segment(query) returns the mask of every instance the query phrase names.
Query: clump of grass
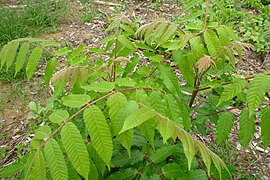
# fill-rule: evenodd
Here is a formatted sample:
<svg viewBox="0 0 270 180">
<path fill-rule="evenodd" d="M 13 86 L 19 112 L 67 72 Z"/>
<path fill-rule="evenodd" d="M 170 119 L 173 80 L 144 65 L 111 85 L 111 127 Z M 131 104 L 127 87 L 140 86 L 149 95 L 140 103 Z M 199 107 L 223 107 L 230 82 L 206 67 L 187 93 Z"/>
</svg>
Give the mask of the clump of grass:
<svg viewBox="0 0 270 180">
<path fill-rule="evenodd" d="M 64 15 L 66 11 L 66 6 L 67 2 L 64 0 L 55 1 L 53 0 L 27 0 L 23 1 L 22 0 L 20 5 L 14 8 L 7 4 L 0 4 L 0 25 L 1 23 L 0 30 L 0 48 L 9 41 L 17 38 L 26 37 L 31 37 L 36 35 L 37 33 L 46 28 L 51 28 L 56 29 L 56 26 Z"/>
</svg>

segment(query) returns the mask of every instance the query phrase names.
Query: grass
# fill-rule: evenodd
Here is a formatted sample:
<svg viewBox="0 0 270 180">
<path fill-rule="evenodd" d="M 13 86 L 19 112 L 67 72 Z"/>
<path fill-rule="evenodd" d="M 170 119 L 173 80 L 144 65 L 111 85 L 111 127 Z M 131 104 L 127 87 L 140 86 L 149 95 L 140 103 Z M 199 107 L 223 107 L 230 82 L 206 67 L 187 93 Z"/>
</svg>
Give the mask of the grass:
<svg viewBox="0 0 270 180">
<path fill-rule="evenodd" d="M 0 30 L 0 48 L 9 41 L 17 38 L 26 37 L 33 37 L 39 32 L 46 28 L 56 29 L 56 26 L 64 15 L 67 9 L 66 8 L 67 1 L 63 0 L 56 1 L 50 0 L 41 0 L 37 1 L 33 0 L 22 0 L 21 3 L 14 7 L 13 7 L 8 4 L 0 4 L 0 25 L 1 23 Z"/>
</svg>

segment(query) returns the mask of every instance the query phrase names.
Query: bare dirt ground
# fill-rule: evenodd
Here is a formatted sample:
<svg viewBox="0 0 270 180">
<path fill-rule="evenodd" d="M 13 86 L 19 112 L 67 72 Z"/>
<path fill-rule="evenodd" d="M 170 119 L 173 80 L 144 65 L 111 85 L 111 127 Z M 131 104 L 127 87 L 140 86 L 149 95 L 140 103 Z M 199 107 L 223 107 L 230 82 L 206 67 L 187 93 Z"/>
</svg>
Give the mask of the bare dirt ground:
<svg viewBox="0 0 270 180">
<path fill-rule="evenodd" d="M 72 0 L 70 6 L 72 7 L 71 14 L 66 17 L 66 23 L 58 26 L 57 32 L 48 34 L 46 32 L 39 35 L 41 38 L 63 42 L 69 42 L 72 47 L 75 47 L 81 43 L 87 44 L 88 46 L 95 47 L 108 33 L 104 31 L 108 25 L 108 18 L 118 13 L 123 14 L 133 20 L 138 20 L 142 25 L 156 18 L 165 18 L 169 20 L 173 19 L 177 12 L 181 9 L 181 5 L 177 5 L 175 1 L 165 2 L 159 7 L 149 1 L 132 1 L 127 3 L 124 8 L 116 1 L 112 1 L 108 2 L 98 1 L 92 5 L 98 15 L 98 17 L 87 23 L 81 23 L 78 21 L 74 21 L 82 9 L 81 4 Z M 7 157 L 0 157 L 0 165 L 5 166 L 12 162 L 16 159 L 16 155 L 17 145 L 23 142 L 29 143 L 29 138 L 27 138 L 25 133 L 29 128 L 29 122 L 34 121 L 27 119 L 30 110 L 27 107 L 28 101 L 31 100 L 43 104 L 49 96 L 49 90 L 44 90 L 45 86 L 38 79 L 30 82 L 23 82 L 17 89 L 19 93 L 12 94 L 8 93 L 15 88 L 13 84 L 0 83 L 0 126 L 1 130 L 0 147 L 0 151 L 6 151 Z M 230 140 L 232 143 L 231 148 L 224 154 L 229 156 L 234 153 L 229 161 L 236 166 L 238 174 L 252 175 L 256 179 L 270 179 L 270 149 L 264 150 L 260 137 L 260 129 L 258 126 L 255 136 L 250 144 L 250 147 L 243 151 L 239 142 L 238 129 L 238 121 L 236 121 L 230 136 Z M 264 71 L 266 68 L 254 53 L 251 52 L 246 54 L 242 63 L 238 65 L 238 71 L 247 74 L 253 74 Z M 220 148 L 215 145 L 215 136 L 214 131 L 205 138 L 200 136 L 203 141 L 212 149 L 218 153 Z M 239 115 L 239 111 L 235 111 L 235 116 Z M 209 128 L 215 128 L 210 123 Z M 24 148 L 20 151 L 26 151 Z"/>
</svg>

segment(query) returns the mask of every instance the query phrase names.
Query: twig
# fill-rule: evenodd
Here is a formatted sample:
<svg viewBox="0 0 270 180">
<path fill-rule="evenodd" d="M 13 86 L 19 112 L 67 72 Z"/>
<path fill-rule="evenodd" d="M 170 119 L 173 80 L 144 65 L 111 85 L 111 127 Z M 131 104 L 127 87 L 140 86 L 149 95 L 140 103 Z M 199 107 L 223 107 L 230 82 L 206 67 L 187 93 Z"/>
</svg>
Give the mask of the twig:
<svg viewBox="0 0 270 180">
<path fill-rule="evenodd" d="M 209 4 L 209 0 L 206 0 L 206 8 L 204 9 L 206 9 L 204 23 L 204 29 L 206 29 L 207 25 L 206 27 L 207 22 L 208 10 Z"/>
</svg>

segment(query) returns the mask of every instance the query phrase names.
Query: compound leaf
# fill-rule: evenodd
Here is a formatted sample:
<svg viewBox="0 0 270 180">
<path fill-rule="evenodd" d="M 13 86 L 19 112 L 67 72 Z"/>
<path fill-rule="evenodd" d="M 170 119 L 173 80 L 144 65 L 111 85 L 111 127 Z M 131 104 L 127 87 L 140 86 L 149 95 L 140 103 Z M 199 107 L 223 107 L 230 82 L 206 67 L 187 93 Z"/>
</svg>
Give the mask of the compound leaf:
<svg viewBox="0 0 270 180">
<path fill-rule="evenodd" d="M 49 85 L 51 77 L 52 77 L 55 69 L 56 69 L 56 65 L 57 61 L 56 58 L 52 57 L 54 58 L 51 58 L 48 62 L 46 66 L 44 77 L 45 84 L 48 85 Z"/>
<path fill-rule="evenodd" d="M 249 111 L 250 117 L 259 105 L 260 105 L 264 98 L 265 94 L 268 90 L 270 87 L 270 78 L 268 75 L 262 74 L 257 74 L 250 84 L 249 89 L 247 93 L 247 99 L 248 105 L 250 112 Z"/>
<path fill-rule="evenodd" d="M 138 50 L 137 49 L 137 48 L 130 40 L 125 37 L 125 35 L 119 35 L 118 38 L 119 41 L 125 46 L 131 50 L 134 51 Z"/>
<path fill-rule="evenodd" d="M 204 35 L 205 42 L 209 53 L 211 55 L 212 59 L 215 59 L 219 54 L 220 53 L 220 49 L 221 45 L 218 37 L 217 36 L 217 35 L 214 30 L 209 30 L 205 32 Z"/>
<path fill-rule="evenodd" d="M 109 108 L 109 113 L 111 117 L 116 114 L 119 110 L 127 101 L 127 100 L 126 96 L 122 93 L 118 92 L 118 93 L 112 95 L 108 98 L 107 103 L 107 104 Z"/>
<path fill-rule="evenodd" d="M 157 150 L 149 157 L 152 162 L 156 164 L 163 162 L 167 158 L 172 155 L 172 154 L 174 151 L 176 147 L 175 145 L 172 145 L 168 146 L 162 147 Z"/>
<path fill-rule="evenodd" d="M 167 89 L 173 94 L 177 96 L 180 96 L 180 87 L 178 81 L 178 79 L 174 73 L 171 67 L 169 66 L 161 65 L 159 68 L 161 77 L 163 80 L 163 82 Z"/>
<path fill-rule="evenodd" d="M 261 119 L 261 130 L 262 140 L 265 148 L 267 148 L 270 144 L 270 107 L 268 107 L 270 106 L 266 107 L 262 110 Z"/>
<path fill-rule="evenodd" d="M 123 127 L 119 133 L 120 134 L 128 130 L 138 126 L 145 122 L 146 121 L 154 117 L 155 116 L 155 112 L 151 109 L 147 107 L 144 107 L 136 111 L 132 114 L 127 117 L 124 123 Z"/>
<path fill-rule="evenodd" d="M 18 172 L 22 171 L 24 167 L 24 166 L 25 165 L 20 162 L 17 162 L 13 163 L 7 166 L 6 168 L 1 171 L 1 177 L 4 178 L 9 177 Z"/>
<path fill-rule="evenodd" d="M 42 140 L 43 139 L 47 137 L 51 134 L 51 128 L 49 126 L 45 125 L 46 126 L 41 126 L 36 130 L 35 131 L 35 138 Z"/>
<path fill-rule="evenodd" d="M 233 126 L 234 121 L 234 117 L 233 113 L 229 112 L 224 112 L 222 113 L 221 113 L 219 118 L 217 122 L 216 135 L 216 140 L 217 144 L 219 144 L 223 143 L 228 136 Z"/>
<path fill-rule="evenodd" d="M 101 82 L 94 82 L 87 86 L 82 86 L 83 89 L 91 91 L 92 90 L 96 92 L 104 92 L 104 93 L 112 91 L 115 87 L 115 83 L 113 82 L 109 82 L 103 81 Z"/>
<path fill-rule="evenodd" d="M 29 50 L 29 44 L 27 43 L 23 43 L 20 47 L 20 49 L 17 56 L 15 64 L 15 77 L 16 75 L 22 68 L 26 60 L 27 55 Z"/>
<path fill-rule="evenodd" d="M 93 105 L 85 110 L 83 115 L 84 121 L 90 135 L 93 145 L 93 146 L 98 154 L 109 167 L 112 155 L 113 146 L 112 142 L 112 138 L 110 130 L 106 120 L 102 112 L 98 107 Z"/>
<path fill-rule="evenodd" d="M 41 150 L 37 150 L 39 151 L 36 151 L 36 153 L 34 157 L 34 163 L 32 171 L 30 173 L 31 178 L 43 180 L 46 180 L 46 176 L 45 159 L 43 153 Z"/>
<path fill-rule="evenodd" d="M 68 111 L 64 110 L 57 110 L 53 111 L 53 113 L 49 116 L 49 120 L 54 123 L 60 124 L 61 123 L 68 118 L 69 118 L 69 114 Z"/>
<path fill-rule="evenodd" d="M 55 139 L 51 139 L 45 144 L 44 151 L 46 159 L 46 163 L 50 170 L 51 174 L 51 175 L 53 178 L 54 179 L 63 180 L 68 179 L 68 172 L 66 164 L 64 158 L 63 154 L 58 144 Z"/>
<path fill-rule="evenodd" d="M 63 104 L 63 105 L 74 108 L 78 108 L 83 106 L 87 104 L 91 99 L 92 98 L 88 95 L 84 94 L 69 94 L 69 95 L 62 98 Z"/>
<path fill-rule="evenodd" d="M 255 122 L 256 118 L 254 114 L 253 113 L 250 117 L 249 114 L 249 112 L 247 108 L 242 109 L 242 110 L 240 114 L 240 127 L 239 132 L 240 140 L 244 148 L 248 145 L 252 138 L 254 134 L 255 130 Z"/>
<path fill-rule="evenodd" d="M 225 86 L 225 87 L 222 93 L 219 101 L 217 105 L 218 106 L 222 104 L 222 103 L 227 101 L 230 100 L 241 92 L 242 92 L 245 87 L 246 87 L 247 81 L 242 79 L 236 79 L 230 84 Z"/>
<path fill-rule="evenodd" d="M 108 180 L 117 180 L 115 179 L 119 180 L 130 179 L 134 179 L 136 174 L 138 173 L 138 170 L 136 169 L 130 168 L 126 168 L 128 169 L 122 169 L 117 172 L 114 173 L 110 175 L 107 179 Z"/>
<path fill-rule="evenodd" d="M 162 172 L 167 179 L 176 179 L 180 177 L 184 179 L 188 178 L 186 176 L 187 174 L 182 170 L 180 165 L 176 163 L 170 163 L 165 165 L 162 168 Z"/>
<path fill-rule="evenodd" d="M 183 143 L 183 147 L 186 158 L 187 156 L 188 162 L 188 167 L 190 171 L 191 168 L 191 164 L 194 156 L 196 152 L 195 148 L 194 141 L 191 135 L 182 129 L 178 127 L 177 132 L 178 137 L 181 141 Z"/>
<path fill-rule="evenodd" d="M 43 50 L 41 48 L 37 47 L 33 49 L 29 57 L 26 67 L 26 74 L 28 79 L 30 79 L 33 75 L 35 72 L 40 59 L 42 55 Z"/>
<path fill-rule="evenodd" d="M 19 42 L 12 41 L 14 42 L 11 42 L 4 46 L 0 53 L 2 61 L 1 59 L 1 69 L 3 65 L 6 64 L 6 68 L 9 69 L 9 68 L 12 64 L 16 56 L 18 47 L 19 47 Z"/>
<path fill-rule="evenodd" d="M 86 148 L 79 130 L 77 128 L 72 122 L 68 122 L 62 129 L 61 132 L 61 136 L 63 144 L 69 159 L 76 170 L 76 171 L 86 179 L 88 179 L 88 175 L 90 167 L 89 159 L 89 155 Z"/>
</svg>

